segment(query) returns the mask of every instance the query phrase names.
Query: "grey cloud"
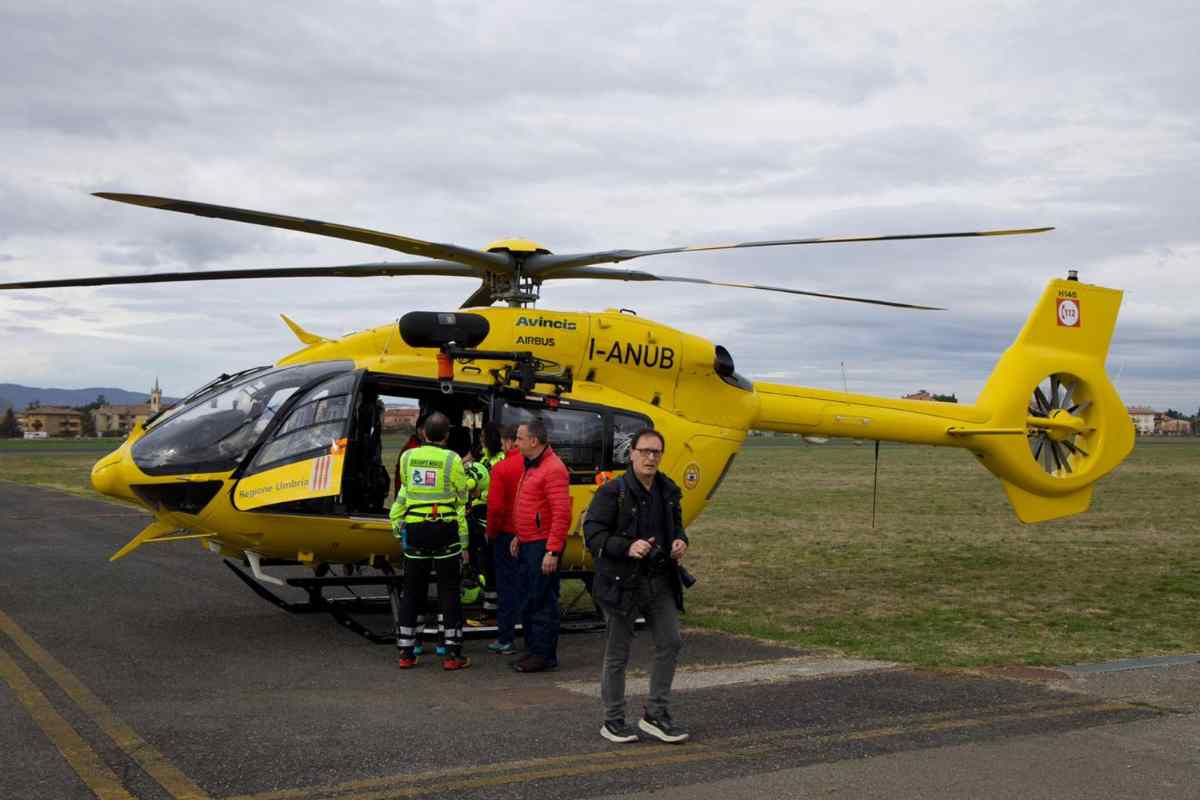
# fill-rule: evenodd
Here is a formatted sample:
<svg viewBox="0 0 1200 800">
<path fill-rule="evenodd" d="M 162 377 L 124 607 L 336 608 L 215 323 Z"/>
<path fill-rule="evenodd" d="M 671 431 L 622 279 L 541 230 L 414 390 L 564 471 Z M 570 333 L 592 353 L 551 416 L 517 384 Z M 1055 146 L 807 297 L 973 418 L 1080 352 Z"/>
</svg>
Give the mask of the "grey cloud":
<svg viewBox="0 0 1200 800">
<path fill-rule="evenodd" d="M 226 266 L 235 258 L 249 261 L 262 249 L 265 236 L 261 234 L 242 235 L 227 228 L 216 232 L 207 226 L 199 230 L 181 225 L 181 230 L 158 237 L 155 241 L 134 240 L 118 242 L 111 246 L 101 248 L 97 257 L 101 263 L 119 266 L 133 266 L 165 271 L 170 267 L 180 265 L 193 269 L 204 266 Z"/>
<path fill-rule="evenodd" d="M 92 12 L 9 10 L 0 19 L 13 41 L 0 65 L 28 89 L 17 106 L 26 125 L 113 139 L 141 132 L 192 126 L 198 118 L 219 123 L 244 106 L 287 108 L 293 120 L 370 119 L 379 103 L 415 111 L 466 107 L 481 110 L 507 109 L 513 115 L 542 109 L 548 102 L 583 92 L 654 97 L 695 96 L 733 91 L 746 95 L 789 93 L 854 104 L 896 83 L 896 71 L 884 55 L 845 60 L 825 55 L 804 40 L 816 36 L 794 20 L 792 29 L 766 37 L 737 3 L 659 18 L 638 4 L 575 9 L 572 22 L 520 8 L 456 10 L 438 6 L 320 10 L 270 3 L 255 7 L 273 23 L 265 26 L 237 4 L 174 7 L 170 15 L 147 15 L 135 4 L 114 3 Z M 723 47 L 698 47 L 699 42 L 715 40 Z"/>
</svg>

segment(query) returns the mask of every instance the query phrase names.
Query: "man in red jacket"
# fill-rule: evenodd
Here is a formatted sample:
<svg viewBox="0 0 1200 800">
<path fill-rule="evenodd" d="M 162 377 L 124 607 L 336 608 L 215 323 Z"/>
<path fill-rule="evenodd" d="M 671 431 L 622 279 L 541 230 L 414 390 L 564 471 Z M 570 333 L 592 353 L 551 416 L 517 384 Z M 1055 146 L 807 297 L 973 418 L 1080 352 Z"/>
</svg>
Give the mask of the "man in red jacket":
<svg viewBox="0 0 1200 800">
<path fill-rule="evenodd" d="M 506 457 L 492 467 L 488 492 L 486 534 L 488 545 L 493 548 L 498 606 L 496 615 L 497 627 L 497 639 L 488 645 L 488 651 L 499 654 L 515 653 L 515 628 L 521 608 L 517 557 L 512 553 L 512 544 L 516 539 L 513 519 L 514 499 L 524 471 L 523 457 L 516 445 L 516 426 L 506 424 L 501 430 L 501 444 Z"/>
<path fill-rule="evenodd" d="M 569 476 L 565 466 L 549 445 L 545 424 L 540 419 L 533 419 L 518 426 L 516 443 L 524 460 L 524 473 L 518 486 L 514 503 L 514 520 L 517 536 L 511 551 L 518 558 L 522 601 L 522 619 L 527 655 L 512 666 L 516 671 L 526 673 L 557 669 L 557 644 L 559 632 L 559 564 L 571 518 L 571 498 L 569 492 Z"/>
</svg>

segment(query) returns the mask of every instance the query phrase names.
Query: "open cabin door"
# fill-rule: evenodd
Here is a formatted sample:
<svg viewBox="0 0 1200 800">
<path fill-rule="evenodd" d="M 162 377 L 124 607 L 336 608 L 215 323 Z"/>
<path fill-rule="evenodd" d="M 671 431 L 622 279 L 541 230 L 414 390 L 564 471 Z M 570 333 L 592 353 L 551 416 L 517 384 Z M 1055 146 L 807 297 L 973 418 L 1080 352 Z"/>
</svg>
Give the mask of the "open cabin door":
<svg viewBox="0 0 1200 800">
<path fill-rule="evenodd" d="M 341 493 L 354 400 L 365 371 L 359 370 L 329 378 L 306 390 L 290 407 L 283 421 L 270 432 L 268 440 L 261 445 L 235 487 L 233 501 L 237 510 L 248 511 L 288 502 L 335 496 Z"/>
</svg>

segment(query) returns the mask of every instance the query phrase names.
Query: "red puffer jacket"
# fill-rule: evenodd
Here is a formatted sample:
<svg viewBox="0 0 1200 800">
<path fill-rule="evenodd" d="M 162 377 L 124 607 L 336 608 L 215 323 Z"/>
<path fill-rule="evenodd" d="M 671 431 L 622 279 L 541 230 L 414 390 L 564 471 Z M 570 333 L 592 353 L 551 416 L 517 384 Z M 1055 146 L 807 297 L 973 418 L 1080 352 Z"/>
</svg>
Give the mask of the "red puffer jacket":
<svg viewBox="0 0 1200 800">
<path fill-rule="evenodd" d="M 569 490 L 569 475 L 564 464 L 548 445 L 535 464 L 526 467 L 517 489 L 513 517 L 518 538 L 523 543 L 547 539 L 547 552 L 562 553 L 571 519 L 572 503 Z"/>
<path fill-rule="evenodd" d="M 486 536 L 488 540 L 495 539 L 500 532 L 513 533 L 515 529 L 513 517 L 515 495 L 524 471 L 523 459 L 518 448 L 513 448 L 507 452 L 505 458 L 492 467 L 488 493 Z"/>
</svg>

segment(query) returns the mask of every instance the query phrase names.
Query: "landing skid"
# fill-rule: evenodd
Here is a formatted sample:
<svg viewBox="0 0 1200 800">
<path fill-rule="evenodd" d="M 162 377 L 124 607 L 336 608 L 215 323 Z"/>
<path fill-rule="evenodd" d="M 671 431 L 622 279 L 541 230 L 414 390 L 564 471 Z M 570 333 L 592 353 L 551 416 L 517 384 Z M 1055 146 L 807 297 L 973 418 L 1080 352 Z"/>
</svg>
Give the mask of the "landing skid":
<svg viewBox="0 0 1200 800">
<path fill-rule="evenodd" d="M 308 596 L 308 601 L 298 602 L 285 600 L 230 561 L 224 560 L 225 565 L 253 591 L 260 597 L 283 610 L 293 614 L 328 613 L 345 628 L 377 644 L 395 643 L 394 633 L 376 633 L 351 616 L 350 612 L 365 613 L 391 613 L 391 601 L 388 595 L 378 596 L 326 597 L 323 590 L 334 587 L 383 586 L 390 592 L 394 589 L 398 596 L 403 576 L 340 576 L 287 578 L 283 581 L 288 585 L 305 590 Z"/>
<path fill-rule="evenodd" d="M 285 600 L 229 560 L 224 560 L 225 565 L 258 596 L 275 606 L 291 614 L 327 613 L 345 628 L 376 644 L 395 644 L 394 631 L 378 632 L 359 622 L 351 614 L 395 613 L 393 602 L 398 603 L 402 589 L 403 575 L 295 577 L 282 579 L 285 584 L 305 591 L 309 599 L 300 602 Z M 601 630 L 604 626 L 603 617 L 591 602 L 586 603 L 592 608 L 576 608 L 581 599 L 589 596 L 585 587 L 562 607 L 560 628 L 562 632 L 585 632 Z M 495 637 L 497 630 L 495 624 L 482 624 L 482 607 L 464 607 L 465 624 L 463 631 L 464 638 Z M 328 597 L 324 593 L 327 588 L 345 588 L 352 592 L 354 587 L 381 587 L 388 593 L 383 595 L 355 595 L 351 597 Z M 439 632 L 433 626 L 424 629 L 425 641 L 433 641 Z M 590 574 L 563 573 L 563 578 L 581 578 L 586 582 Z M 518 623 L 517 632 L 523 628 Z"/>
</svg>

